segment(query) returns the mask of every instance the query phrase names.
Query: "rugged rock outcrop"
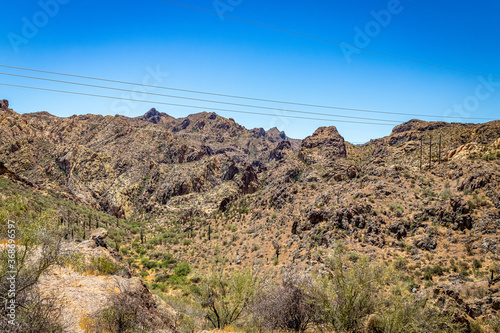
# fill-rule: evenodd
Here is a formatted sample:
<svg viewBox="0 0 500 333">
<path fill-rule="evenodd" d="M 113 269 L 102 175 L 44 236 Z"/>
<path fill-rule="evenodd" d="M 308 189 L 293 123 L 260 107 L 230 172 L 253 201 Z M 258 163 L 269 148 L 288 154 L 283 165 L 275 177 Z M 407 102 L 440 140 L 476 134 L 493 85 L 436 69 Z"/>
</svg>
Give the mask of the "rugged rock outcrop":
<svg viewBox="0 0 500 333">
<path fill-rule="evenodd" d="M 0 109 L 6 110 L 9 109 L 9 104 L 8 100 L 4 99 L 5 100 L 0 100 Z"/>
<path fill-rule="evenodd" d="M 299 157 L 300 158 L 308 163 L 316 163 L 322 161 L 333 161 L 340 158 L 344 158 L 347 156 L 344 138 L 340 135 L 335 127 L 331 126 L 332 127 L 321 127 L 316 130 L 313 135 L 306 138 L 302 141 Z"/>
</svg>

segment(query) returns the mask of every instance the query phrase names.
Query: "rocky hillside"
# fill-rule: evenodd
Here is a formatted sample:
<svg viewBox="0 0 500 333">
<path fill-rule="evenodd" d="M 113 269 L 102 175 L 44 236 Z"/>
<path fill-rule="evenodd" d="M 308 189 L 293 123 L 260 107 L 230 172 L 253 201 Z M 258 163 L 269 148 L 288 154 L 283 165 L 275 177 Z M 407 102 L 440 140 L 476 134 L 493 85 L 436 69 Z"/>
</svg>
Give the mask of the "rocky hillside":
<svg viewBox="0 0 500 333">
<path fill-rule="evenodd" d="M 441 297 L 460 309 L 468 322 L 485 321 L 500 310 L 500 252 L 498 236 L 500 200 L 500 120 L 478 125 L 412 120 L 395 127 L 390 135 L 358 146 L 347 143 L 334 127 L 321 127 L 303 141 L 291 139 L 276 129 L 247 129 L 214 113 L 201 113 L 178 119 L 152 109 L 143 116 L 136 118 L 89 115 L 58 118 L 44 112 L 21 115 L 8 108 L 8 102 L 2 102 L 0 114 L 0 173 L 22 186 L 102 212 L 102 221 L 111 224 L 116 217 L 117 228 L 110 231 L 110 241 L 130 263 L 133 272 L 142 272 L 146 281 L 164 289 L 162 276 L 170 276 L 176 262 L 189 262 L 199 275 L 217 263 L 227 267 L 252 267 L 264 270 L 280 270 L 293 263 L 308 271 L 320 272 L 325 269 L 325 256 L 339 241 L 355 252 L 388 266 L 396 265 L 410 276 L 417 291 Z M 85 239 L 85 223 L 73 237 Z"/>
<path fill-rule="evenodd" d="M 30 180 L 37 186 L 65 193 L 92 206 L 120 217 L 128 218 L 137 211 L 159 209 L 173 198 L 194 193 L 205 193 L 217 200 L 231 193 L 250 193 L 258 188 L 256 173 L 263 170 L 270 160 L 280 159 L 285 151 L 298 150 L 298 141 L 287 138 L 285 134 L 274 128 L 266 132 L 262 129 L 247 130 L 230 119 L 207 113 L 192 115 L 182 119 L 175 119 L 153 109 L 141 117 L 135 118 L 89 115 L 58 118 L 44 112 L 21 115 L 7 108 L 9 102 L 2 102 L 0 143 L 3 147 L 2 160 L 10 171 L 23 179 Z"/>
</svg>

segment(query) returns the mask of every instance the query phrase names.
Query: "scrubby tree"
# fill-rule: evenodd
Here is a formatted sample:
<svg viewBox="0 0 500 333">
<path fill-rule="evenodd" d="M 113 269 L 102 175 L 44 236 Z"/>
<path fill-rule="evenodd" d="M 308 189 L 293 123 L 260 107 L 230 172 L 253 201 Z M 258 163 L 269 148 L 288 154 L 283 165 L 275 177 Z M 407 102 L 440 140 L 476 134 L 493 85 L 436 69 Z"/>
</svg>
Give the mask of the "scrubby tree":
<svg viewBox="0 0 500 333">
<path fill-rule="evenodd" d="M 315 290 L 316 298 L 320 306 L 323 310 L 323 319 L 328 323 L 337 331 L 354 331 L 358 330 L 362 327 L 364 320 L 369 314 L 373 313 L 376 306 L 380 301 L 377 296 L 378 295 L 379 281 L 382 276 L 382 270 L 380 265 L 370 264 L 368 258 L 364 257 L 360 257 L 354 262 L 348 261 L 348 254 L 345 247 L 338 245 L 330 255 L 325 260 L 325 264 L 328 274 L 320 277 L 316 280 Z"/>
<path fill-rule="evenodd" d="M 250 271 L 235 271 L 228 273 L 221 269 L 213 271 L 207 280 L 204 280 L 200 288 L 201 292 L 198 297 L 205 312 L 205 317 L 212 327 L 220 329 L 232 324 L 238 320 L 243 316 L 254 296 L 257 283 L 257 277 Z"/>
<path fill-rule="evenodd" d="M 312 281 L 310 275 L 298 272 L 297 268 L 288 268 L 286 272 L 282 275 L 281 283 L 276 283 L 269 279 L 264 282 L 263 286 L 254 301 L 252 307 L 252 312 L 255 324 L 260 327 L 266 330 L 305 331 L 310 324 L 318 321 L 320 310 L 317 304 L 315 297 L 312 293 Z"/>
</svg>

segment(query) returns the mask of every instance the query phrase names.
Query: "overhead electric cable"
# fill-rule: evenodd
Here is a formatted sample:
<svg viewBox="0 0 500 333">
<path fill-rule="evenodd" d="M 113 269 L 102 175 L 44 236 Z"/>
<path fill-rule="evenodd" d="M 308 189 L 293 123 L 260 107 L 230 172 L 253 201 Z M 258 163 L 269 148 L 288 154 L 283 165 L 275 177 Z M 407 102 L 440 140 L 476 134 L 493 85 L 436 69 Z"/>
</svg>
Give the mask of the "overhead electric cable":
<svg viewBox="0 0 500 333">
<path fill-rule="evenodd" d="M 0 64 L 0 67 L 16 69 L 43 73 L 55 75 L 65 76 L 98 81 L 131 85 L 138 85 L 142 87 L 148 87 L 160 89 L 171 90 L 216 96 L 233 98 L 251 100 L 265 102 L 277 103 L 311 107 L 328 109 L 343 110 L 368 113 L 386 114 L 426 118 L 443 118 L 442 116 L 423 114 L 395 112 L 376 110 L 343 107 L 323 105 L 303 103 L 266 99 L 242 96 L 223 94 L 208 92 L 175 88 L 167 87 L 163 87 L 155 85 L 140 84 L 133 82 L 123 81 L 101 78 L 64 73 L 27 68 Z M 494 120 L 491 118 L 470 117 L 467 119 L 484 120 Z M 445 118 L 454 119 L 463 119 L 463 117 L 455 116 L 448 116 Z"/>
<path fill-rule="evenodd" d="M 205 110 L 239 113 L 258 115 L 277 117 L 281 117 L 301 119 L 312 120 L 317 120 L 333 122 L 353 123 L 358 124 L 378 125 L 389 126 L 393 126 L 401 123 L 395 121 L 391 124 L 380 123 L 366 122 L 362 122 L 342 120 L 319 118 L 315 118 L 278 114 L 280 115 L 275 114 L 236 110 L 233 110 L 199 106 L 195 106 L 154 101 L 136 99 L 128 98 L 122 98 L 104 95 L 76 92 L 61 90 L 45 88 L 20 85 L 9 84 L 5 83 L 0 83 L 0 85 L 7 86 L 39 90 L 55 92 L 61 93 L 72 94 L 87 96 L 104 98 L 113 99 L 118 99 L 139 102 L 159 104 L 182 107 L 193 108 Z"/>
<path fill-rule="evenodd" d="M 341 115 L 324 113 L 313 112 L 296 110 L 271 107 L 260 106 L 245 104 L 226 102 L 187 97 L 173 95 L 169 95 L 150 92 L 140 92 L 146 94 L 164 97 L 174 98 L 213 103 L 254 108 L 283 111 L 294 113 L 307 114 L 326 116 L 333 117 L 356 119 L 386 122 L 394 122 L 389 120 L 374 118 L 361 117 Z M 118 88 L 95 85 L 75 82 L 51 79 L 16 74 L 0 72 L 0 75 L 5 75 L 40 80 L 69 84 L 89 87 L 112 90 L 128 92 L 136 92 L 135 90 Z"/>
</svg>

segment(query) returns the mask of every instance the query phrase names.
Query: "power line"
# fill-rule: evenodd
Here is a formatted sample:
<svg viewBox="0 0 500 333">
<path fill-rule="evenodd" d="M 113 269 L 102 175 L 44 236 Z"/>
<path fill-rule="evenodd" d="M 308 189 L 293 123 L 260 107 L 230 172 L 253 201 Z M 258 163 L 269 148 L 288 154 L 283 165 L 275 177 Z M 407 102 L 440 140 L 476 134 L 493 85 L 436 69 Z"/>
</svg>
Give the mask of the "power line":
<svg viewBox="0 0 500 333">
<path fill-rule="evenodd" d="M 275 100 L 258 98 L 242 96 L 223 94 L 193 90 L 157 86 L 153 85 L 142 84 L 139 86 L 168 90 L 180 91 L 184 92 L 208 95 L 232 98 L 274 103 L 311 107 L 318 108 L 340 110 L 344 110 L 356 112 L 383 114 L 428 118 L 442 118 L 442 116 L 423 114 L 407 113 L 365 109 L 353 108 L 313 104 Z M 107 82 L 131 85 L 139 85 L 133 82 L 123 81 L 101 78 L 72 74 L 41 70 L 0 64 L 0 67 L 16 69 L 43 73 L 64 76 Z M 484 120 L 493 120 L 493 118 L 469 118 L 467 119 Z M 455 116 L 447 116 L 447 118 L 454 119 L 463 119 L 463 117 Z"/>
<path fill-rule="evenodd" d="M 464 70 L 446 66 L 431 63 L 413 59 L 386 53 L 358 47 L 347 44 L 326 39 L 289 30 L 265 24 L 240 18 L 215 12 L 201 8 L 177 2 L 169 0 L 164 0 L 164 1 L 181 6 L 192 9 L 236 20 L 243 22 L 252 24 L 271 29 L 296 35 L 307 38 L 325 42 L 349 48 L 351 48 L 376 54 L 394 58 L 415 63 L 422 64 L 439 68 L 453 71 L 498 79 L 500 79 L 500 77 L 493 76 L 475 72 Z"/>
<path fill-rule="evenodd" d="M 398 122 L 394 121 L 393 124 L 376 123 L 366 122 L 349 121 L 345 120 L 337 120 L 321 118 L 314 118 L 297 116 L 285 115 L 279 115 L 267 113 L 254 112 L 248 111 L 236 110 L 232 110 L 208 107 L 186 105 L 170 103 L 155 101 L 143 100 L 127 98 L 119 98 L 111 96 L 85 93 L 60 90 L 28 86 L 0 83 L 0 85 L 23 88 L 55 92 L 87 96 L 104 98 L 113 99 L 117 99 L 140 102 L 159 104 L 173 106 L 192 108 L 207 110 L 227 112 L 249 114 L 266 116 L 281 117 L 301 119 L 326 121 L 331 122 L 335 121 L 336 122 L 351 123 L 360 124 L 375 125 L 392 126 L 395 124 L 401 124 Z"/>
<path fill-rule="evenodd" d="M 195 98 L 185 97 L 173 95 L 169 95 L 150 92 L 141 92 L 141 93 L 158 96 L 165 97 L 183 99 L 205 102 L 222 104 L 235 106 L 239 106 L 262 109 L 283 111 L 283 108 L 277 108 L 236 103 L 227 102 L 210 100 Z M 128 92 L 136 92 L 136 91 L 129 89 L 116 88 L 82 83 L 67 81 L 44 78 L 8 73 L 0 72 L 0 75 L 4 75 L 20 77 L 32 79 L 48 81 L 82 86 L 113 90 Z M 324 113 L 312 112 L 288 109 L 286 109 L 287 112 L 303 114 L 308 114 L 344 118 L 366 120 L 386 122 L 390 122 L 393 123 L 394 121 L 382 119 L 374 118 L 361 117 L 341 115 Z"/>
</svg>

